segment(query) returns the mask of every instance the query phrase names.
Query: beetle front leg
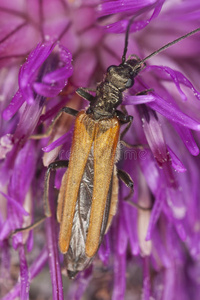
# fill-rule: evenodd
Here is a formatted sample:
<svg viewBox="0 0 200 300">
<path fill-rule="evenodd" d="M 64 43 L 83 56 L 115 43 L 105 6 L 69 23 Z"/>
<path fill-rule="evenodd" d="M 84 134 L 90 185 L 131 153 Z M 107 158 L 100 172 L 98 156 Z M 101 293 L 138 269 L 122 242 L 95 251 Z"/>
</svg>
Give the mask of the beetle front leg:
<svg viewBox="0 0 200 300">
<path fill-rule="evenodd" d="M 118 110 L 116 110 L 117 116 L 120 121 L 121 124 L 125 124 L 129 123 L 128 124 L 122 132 L 120 136 L 120 139 L 122 139 L 125 135 L 129 129 L 133 121 L 133 116 L 125 114 L 122 112 Z"/>
<path fill-rule="evenodd" d="M 76 117 L 78 113 L 78 111 L 69 107 L 63 107 L 58 113 L 53 120 L 51 124 L 48 128 L 48 129 L 45 133 L 41 134 L 31 135 L 30 138 L 33 139 L 40 139 L 44 138 L 49 137 L 52 132 L 53 128 L 58 120 L 61 116 L 63 113 L 63 112 L 71 115 Z"/>
<path fill-rule="evenodd" d="M 86 100 L 90 102 L 93 102 L 95 100 L 95 96 L 94 96 L 87 92 L 90 91 L 89 89 L 85 88 L 78 88 L 76 91 L 77 94 Z"/>
</svg>

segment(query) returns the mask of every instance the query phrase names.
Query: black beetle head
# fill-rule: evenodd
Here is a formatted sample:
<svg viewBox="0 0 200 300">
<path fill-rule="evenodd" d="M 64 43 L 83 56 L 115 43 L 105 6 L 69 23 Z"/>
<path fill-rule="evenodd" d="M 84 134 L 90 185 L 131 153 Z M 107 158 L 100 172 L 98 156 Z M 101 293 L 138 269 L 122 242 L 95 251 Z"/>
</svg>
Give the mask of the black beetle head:
<svg viewBox="0 0 200 300">
<path fill-rule="evenodd" d="M 134 82 L 134 78 L 138 73 L 141 67 L 136 59 L 131 59 L 129 60 L 128 60 L 124 63 L 119 65 L 119 66 L 112 65 L 107 69 L 106 78 L 105 80 L 109 82 L 119 89 L 120 91 L 124 91 L 124 90 L 129 88 L 133 86 Z"/>
</svg>

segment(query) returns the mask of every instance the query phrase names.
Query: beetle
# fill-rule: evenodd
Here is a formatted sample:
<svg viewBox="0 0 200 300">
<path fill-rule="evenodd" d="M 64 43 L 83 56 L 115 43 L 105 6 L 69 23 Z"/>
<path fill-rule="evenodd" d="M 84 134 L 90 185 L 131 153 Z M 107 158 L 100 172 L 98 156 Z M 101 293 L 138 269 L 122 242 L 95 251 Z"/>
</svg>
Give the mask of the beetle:
<svg viewBox="0 0 200 300">
<path fill-rule="evenodd" d="M 58 198 L 57 219 L 60 224 L 59 243 L 60 250 L 64 255 L 69 277 L 74 278 L 78 272 L 83 270 L 90 264 L 98 250 L 104 235 L 107 232 L 117 208 L 118 188 L 118 177 L 122 179 L 129 188 L 133 191 L 133 182 L 129 175 L 123 171 L 116 168 L 116 163 L 118 159 L 117 146 L 120 141 L 120 130 L 121 124 L 129 123 L 124 132 L 128 129 L 134 117 L 125 114 L 116 109 L 122 102 L 122 93 L 127 89 L 132 87 L 134 83 L 134 79 L 143 66 L 146 60 L 162 51 L 181 40 L 195 33 L 200 30 L 199 28 L 157 50 L 142 60 L 130 57 L 126 61 L 126 55 L 128 44 L 128 37 L 131 21 L 130 21 L 126 32 L 124 52 L 122 58 L 122 63 L 117 66 L 109 66 L 102 82 L 99 83 L 96 88 L 96 96 L 92 96 L 87 89 L 80 88 L 76 91 L 79 95 L 90 102 L 88 109 L 79 112 L 67 107 L 62 108 L 62 112 L 68 113 L 76 117 L 70 156 L 69 161 L 60 161 L 51 163 L 48 168 L 45 181 L 45 192 L 44 201 L 46 204 L 46 217 L 51 215 L 48 203 L 48 186 L 50 171 L 57 168 L 69 166 L 63 177 Z"/>
<path fill-rule="evenodd" d="M 50 172 L 58 168 L 68 168 L 63 176 L 61 186 L 58 197 L 57 219 L 60 224 L 59 241 L 59 246 L 60 250 L 64 255 L 67 271 L 70 278 L 74 278 L 78 272 L 82 271 L 89 266 L 98 250 L 100 246 L 105 233 L 107 232 L 117 209 L 118 193 L 118 177 L 133 191 L 133 182 L 130 176 L 125 172 L 121 170 L 117 170 L 116 163 L 118 160 L 118 146 L 120 142 L 120 128 L 122 124 L 128 124 L 121 136 L 124 136 L 131 124 L 133 117 L 117 109 L 118 106 L 122 103 L 124 91 L 132 87 L 134 83 L 134 79 L 143 67 L 146 60 L 182 40 L 199 31 L 199 28 L 165 45 L 142 60 L 132 56 L 126 59 L 126 55 L 128 46 L 128 37 L 132 20 L 132 18 L 127 26 L 124 51 L 122 58 L 122 62 L 118 65 L 109 66 L 105 74 L 103 81 L 98 84 L 96 88 L 96 96 L 91 95 L 87 89 L 81 88 L 77 89 L 77 94 L 90 102 L 89 107 L 85 110 L 79 112 L 69 107 L 64 107 L 55 118 L 48 131 L 47 136 L 63 112 L 72 115 L 76 117 L 69 161 L 57 161 L 53 162 L 48 166 L 45 178 L 44 198 L 45 210 L 45 216 L 50 218 L 51 212 L 48 197 Z"/>
</svg>

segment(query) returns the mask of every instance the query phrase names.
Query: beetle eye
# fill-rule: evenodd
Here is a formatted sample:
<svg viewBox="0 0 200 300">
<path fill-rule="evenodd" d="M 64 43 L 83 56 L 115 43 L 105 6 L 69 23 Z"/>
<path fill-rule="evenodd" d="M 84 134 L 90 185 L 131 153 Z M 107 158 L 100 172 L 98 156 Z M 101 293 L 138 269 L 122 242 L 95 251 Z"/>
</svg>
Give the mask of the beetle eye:
<svg viewBox="0 0 200 300">
<path fill-rule="evenodd" d="M 108 73 L 111 69 L 117 67 L 114 65 L 109 66 L 107 69 L 107 71 Z"/>
<path fill-rule="evenodd" d="M 134 82 L 133 79 L 129 78 L 127 82 L 126 83 L 126 88 L 128 88 L 132 87 Z"/>
</svg>

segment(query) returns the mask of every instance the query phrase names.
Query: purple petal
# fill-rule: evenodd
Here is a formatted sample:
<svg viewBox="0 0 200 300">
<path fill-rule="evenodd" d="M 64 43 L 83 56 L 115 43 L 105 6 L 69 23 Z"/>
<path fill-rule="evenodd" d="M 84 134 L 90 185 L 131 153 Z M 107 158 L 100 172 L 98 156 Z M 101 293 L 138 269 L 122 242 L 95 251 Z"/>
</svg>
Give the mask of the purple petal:
<svg viewBox="0 0 200 300">
<path fill-rule="evenodd" d="M 185 146 L 192 155 L 197 156 L 199 153 L 199 148 L 196 143 L 193 137 L 191 132 L 188 128 L 184 128 L 181 126 L 177 124 L 174 124 L 174 127 L 178 133 L 182 140 Z"/>
<path fill-rule="evenodd" d="M 146 150 L 147 154 L 145 158 L 146 159 L 140 159 L 140 165 L 143 173 L 147 182 L 147 183 L 151 190 L 153 194 L 156 194 L 158 189 L 159 183 L 160 173 L 159 175 L 159 170 L 156 164 L 152 154 L 150 150 Z"/>
<path fill-rule="evenodd" d="M 169 77 L 167 76 L 161 75 L 162 72 L 164 72 L 169 75 L 174 82 L 181 97 L 184 101 L 187 100 L 187 96 L 185 94 L 181 89 L 180 84 L 182 84 L 192 90 L 195 96 L 199 101 L 200 99 L 200 93 L 195 89 L 193 85 L 181 72 L 177 71 L 174 70 L 169 67 L 163 66 L 147 66 L 144 70 L 146 69 L 147 71 L 150 70 L 158 70 L 159 74 L 159 77 L 169 80 Z"/>
<path fill-rule="evenodd" d="M 128 241 L 127 231 L 126 230 L 124 222 L 124 219 L 121 215 L 119 218 L 118 225 L 118 232 L 117 241 L 116 245 L 118 253 L 124 255 L 124 253 L 125 253 Z"/>
<path fill-rule="evenodd" d="M 8 201 L 9 205 L 13 205 L 18 212 L 19 213 L 24 215 L 25 216 L 29 216 L 29 213 L 25 210 L 21 204 L 16 201 L 16 200 L 0 191 L 0 195 L 1 193 Z"/>
<path fill-rule="evenodd" d="M 134 208 L 129 205 L 131 204 L 125 203 L 124 202 L 122 213 L 123 211 L 126 227 L 126 231 L 125 235 L 128 235 L 129 240 L 131 248 L 131 251 L 133 255 L 138 255 L 139 253 L 139 245 L 137 231 L 137 221 L 136 223 L 137 217 L 137 209 Z"/>
<path fill-rule="evenodd" d="M 164 204 L 164 199 L 165 201 L 166 197 L 165 193 L 164 188 L 160 188 L 156 196 L 155 202 L 152 210 L 149 224 L 148 231 L 147 229 L 146 241 L 151 240 L 152 236 L 152 233 L 157 222 L 161 212 Z"/>
<path fill-rule="evenodd" d="M 166 248 L 162 241 L 164 234 L 164 232 L 158 232 L 160 231 L 159 228 L 155 228 L 155 230 L 153 232 L 153 237 L 152 235 L 154 249 L 153 252 L 153 254 L 155 250 L 156 254 L 156 259 L 159 259 L 159 264 L 160 266 L 160 261 L 164 267 L 167 268 L 171 266 L 171 258 L 166 250 Z"/>
<path fill-rule="evenodd" d="M 179 172 L 186 172 L 187 170 L 183 164 L 172 150 L 171 150 L 169 146 L 167 146 L 168 151 L 172 161 L 172 165 L 175 170 Z"/>
<path fill-rule="evenodd" d="M 52 289 L 53 299 L 57 299 L 62 300 L 63 298 L 63 294 L 62 279 L 60 266 L 59 259 L 58 247 L 57 245 L 58 243 L 57 238 L 56 221 L 54 217 L 50 217 L 52 218 L 47 218 L 46 223 L 46 232 L 49 256 L 49 265 L 51 277 L 52 285 Z M 55 205 L 53 197 L 53 193 L 49 193 L 50 195 L 50 200 L 49 198 L 51 208 L 50 206 L 51 211 L 55 211 Z"/>
<path fill-rule="evenodd" d="M 3 111 L 3 117 L 6 121 L 7 120 L 11 119 L 16 112 L 17 112 L 24 102 L 25 101 L 20 90 L 18 90 L 14 97 L 12 99 L 10 103 L 7 108 Z"/>
<path fill-rule="evenodd" d="M 150 94 L 144 95 L 137 95 L 133 96 L 133 95 L 126 94 L 123 99 L 123 105 L 133 105 L 134 102 L 134 105 L 147 103 L 150 102 L 151 102 L 156 100 L 154 96 Z"/>
<path fill-rule="evenodd" d="M 43 81 L 43 82 L 51 84 L 52 83 L 58 82 L 59 83 L 61 81 L 65 80 L 71 76 L 73 72 L 72 66 L 70 64 L 68 67 L 68 65 L 65 67 L 61 68 L 57 70 L 47 74 L 47 75 L 44 76 Z"/>
<path fill-rule="evenodd" d="M 45 152 L 49 152 L 56 148 L 57 147 L 64 144 L 65 143 L 66 143 L 70 142 L 71 138 L 71 133 L 70 131 L 68 132 L 67 133 L 63 135 L 55 141 L 47 146 L 42 148 L 43 151 Z"/>
<path fill-rule="evenodd" d="M 69 291 L 67 295 L 67 299 L 72 299 L 81 300 L 86 289 L 89 285 L 91 280 L 92 280 L 92 266 L 89 267 L 89 268 L 84 271 L 84 272 L 79 274 L 79 276 L 76 281 L 72 284 L 71 285 Z"/>
<path fill-rule="evenodd" d="M 11 151 L 13 147 L 13 135 L 11 134 L 7 134 L 3 136 L 0 139 L 0 159 L 4 159 L 6 157 L 7 153 Z"/>
<path fill-rule="evenodd" d="M 175 293 L 175 290 L 176 286 L 175 288 L 176 276 L 175 270 L 172 265 L 171 267 L 165 270 L 165 278 L 164 283 L 165 287 L 163 293 L 163 298 L 161 299 L 165 300 L 170 299 L 171 295 Z"/>
<path fill-rule="evenodd" d="M 168 157 L 166 145 L 161 127 L 161 126 L 155 112 L 144 106 L 141 107 L 139 107 L 139 110 L 143 125 L 144 132 L 149 146 L 151 150 L 159 165 L 161 166 L 170 159 Z"/>
<path fill-rule="evenodd" d="M 61 46 L 58 46 L 58 47 L 54 49 L 58 51 L 54 53 L 58 53 L 59 57 L 59 65 L 60 67 L 54 71 L 50 72 L 43 76 L 42 83 L 37 82 L 32 85 L 37 93 L 46 97 L 53 97 L 59 94 L 60 92 L 64 87 L 67 83 L 67 79 L 72 75 L 73 71 L 71 64 L 72 57 L 70 52 L 65 48 Z"/>
<path fill-rule="evenodd" d="M 15 161 L 15 165 L 13 169 L 13 173 L 10 181 L 9 188 L 9 193 L 12 197 L 16 197 L 20 203 L 23 203 L 26 195 L 30 187 L 31 182 L 35 173 L 36 156 L 35 151 L 35 147 L 34 142 L 29 140 L 24 147 L 19 153 Z"/>
<path fill-rule="evenodd" d="M 14 230 L 14 228 L 12 228 L 10 224 L 10 220 L 8 219 L 7 218 L 6 223 L 5 221 L 1 227 L 0 234 L 0 241 L 2 241 L 6 239 L 10 234 L 12 230 Z"/>
<path fill-rule="evenodd" d="M 48 252 L 46 248 L 46 246 L 41 252 L 39 255 L 32 264 L 30 268 L 29 267 L 30 277 L 31 280 L 36 277 L 38 273 L 42 270 L 48 259 Z M 13 289 L 5 296 L 0 300 L 15 300 L 20 294 L 20 283 L 17 283 Z"/>
<path fill-rule="evenodd" d="M 4 274 L 4 276 L 3 280 L 6 280 L 3 282 L 9 281 L 11 280 L 11 276 L 10 272 L 11 268 L 11 255 L 9 247 L 10 247 L 8 239 L 3 240 L 5 241 L 0 242 L 1 252 L 1 259 L 0 270 L 1 274 Z"/>
<path fill-rule="evenodd" d="M 126 259 L 125 254 L 121 254 L 121 255 L 117 253 L 115 256 L 114 261 L 114 286 L 112 296 L 112 300 L 123 300 L 124 298 L 126 286 Z"/>
<path fill-rule="evenodd" d="M 29 55 L 25 64 L 21 67 L 19 75 L 19 85 L 22 90 L 34 79 L 35 79 L 36 73 L 38 69 L 47 58 L 53 50 L 56 44 L 54 43 L 46 42 L 45 44 L 39 43 L 36 47 Z"/>
<path fill-rule="evenodd" d="M 97 10 L 99 17 L 126 11 L 130 11 L 131 9 L 132 13 L 133 13 L 149 5 L 151 5 L 157 1 L 146 0 L 142 0 L 138 2 L 137 0 L 129 0 L 123 1 L 125 0 L 119 0 L 117 1 L 108 1 L 98 5 Z"/>
<path fill-rule="evenodd" d="M 59 68 L 56 70 L 45 75 L 43 79 L 43 82 L 51 84 L 49 83 L 56 81 L 60 82 L 58 81 L 65 80 L 72 75 L 73 70 L 71 65 L 72 57 L 71 53 L 64 47 L 60 45 L 58 46 L 59 62 L 60 68 Z"/>
<path fill-rule="evenodd" d="M 179 110 L 180 109 L 176 107 L 167 102 L 159 96 L 154 94 L 156 99 L 155 100 L 154 102 L 151 102 L 147 104 L 153 110 L 157 111 L 168 119 L 171 120 L 176 123 L 188 128 L 196 130 L 200 130 L 200 123 L 199 123 L 188 116 Z"/>
<path fill-rule="evenodd" d="M 109 257 L 111 253 L 109 240 L 108 236 L 109 234 L 110 233 L 106 234 L 101 245 L 99 250 L 98 251 L 98 255 L 101 261 L 106 265 L 108 264 Z"/>
<path fill-rule="evenodd" d="M 151 17 L 146 20 L 134 21 L 130 28 L 130 32 L 133 32 L 138 31 L 146 27 L 152 20 L 158 16 L 161 10 L 162 6 L 165 1 L 166 0 L 161 0 L 156 2 L 156 6 L 151 16 Z M 104 26 L 104 27 L 107 32 L 116 33 L 122 33 L 126 31 L 129 21 L 130 20 L 124 20 L 124 19 L 117 22 Z M 152 8 L 152 6 L 147 6 L 145 10 L 143 9 L 142 12 L 143 14 L 146 9 L 146 11 L 153 9 Z"/>
<path fill-rule="evenodd" d="M 30 279 L 29 276 L 28 267 L 25 254 L 24 245 L 20 245 L 19 248 L 20 266 L 20 278 L 21 288 L 20 299 L 24 300 L 28 300 L 29 298 Z"/>
<path fill-rule="evenodd" d="M 142 300 L 149 300 L 150 298 L 150 276 L 149 263 L 149 259 L 148 257 L 144 257 L 143 260 L 143 287 Z"/>
<path fill-rule="evenodd" d="M 34 99 L 32 87 L 32 83 L 35 81 L 38 74 L 38 70 L 39 68 L 44 62 L 53 50 L 55 46 L 55 44 L 49 42 L 44 44 L 39 43 L 35 49 L 30 53 L 27 59 L 27 61 L 21 68 L 19 74 L 19 87 L 24 98 L 30 104 L 34 103 Z"/>
<path fill-rule="evenodd" d="M 59 93 L 60 92 L 61 92 L 63 87 L 65 86 L 63 84 L 62 86 L 55 84 L 49 85 L 42 83 L 37 83 L 37 82 L 33 84 L 33 87 L 36 92 L 37 93 L 45 97 L 54 97 L 58 95 Z"/>
</svg>

